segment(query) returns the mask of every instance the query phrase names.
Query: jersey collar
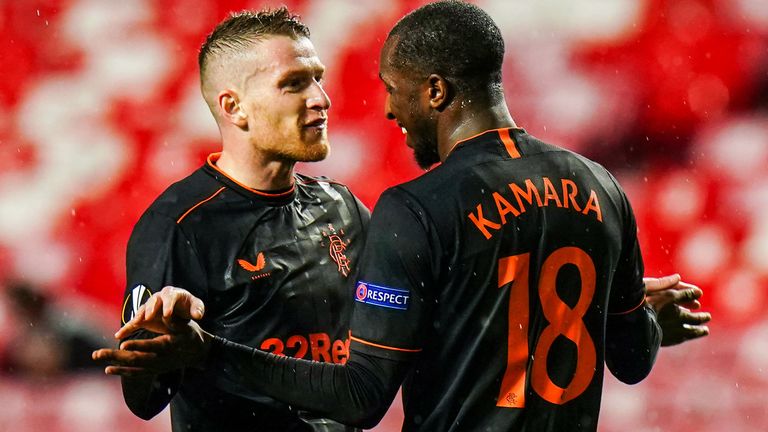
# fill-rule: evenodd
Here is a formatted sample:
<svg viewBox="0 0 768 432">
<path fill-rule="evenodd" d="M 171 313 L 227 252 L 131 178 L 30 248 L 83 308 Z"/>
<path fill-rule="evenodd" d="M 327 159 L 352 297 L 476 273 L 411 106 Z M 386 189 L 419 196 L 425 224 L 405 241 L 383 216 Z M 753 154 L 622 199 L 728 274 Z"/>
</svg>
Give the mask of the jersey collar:
<svg viewBox="0 0 768 432">
<path fill-rule="evenodd" d="M 220 151 L 209 155 L 205 165 L 206 170 L 221 182 L 226 184 L 230 187 L 246 195 L 257 197 L 261 199 L 272 200 L 284 200 L 292 197 L 296 189 L 296 181 L 288 190 L 277 192 L 270 192 L 258 190 L 247 186 L 233 178 L 220 169 L 216 164 L 221 155 Z"/>
<path fill-rule="evenodd" d="M 510 128 L 503 128 L 487 130 L 467 138 L 457 141 L 450 150 L 446 159 L 452 155 L 459 147 L 464 147 L 466 143 L 474 141 L 480 141 L 490 139 L 496 139 L 502 142 L 512 157 L 514 153 L 517 149 L 514 143 L 513 135 L 517 133 L 525 133 L 525 129 L 518 127 L 512 127 Z"/>
</svg>

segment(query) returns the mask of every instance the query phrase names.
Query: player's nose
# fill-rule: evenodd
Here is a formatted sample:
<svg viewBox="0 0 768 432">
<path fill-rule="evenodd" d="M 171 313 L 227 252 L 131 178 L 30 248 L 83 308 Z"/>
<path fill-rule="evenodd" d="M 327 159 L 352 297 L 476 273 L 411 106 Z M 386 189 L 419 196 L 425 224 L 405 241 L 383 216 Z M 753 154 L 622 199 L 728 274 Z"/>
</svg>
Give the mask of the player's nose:
<svg viewBox="0 0 768 432">
<path fill-rule="evenodd" d="M 392 113 L 391 106 L 390 97 L 388 94 L 385 99 L 384 110 L 385 108 L 385 117 L 389 120 L 395 120 L 396 118 L 394 114 Z"/>
<path fill-rule="evenodd" d="M 311 94 L 307 100 L 307 106 L 309 109 L 322 110 L 326 110 L 330 109 L 331 105 L 331 101 L 329 97 L 325 91 L 322 87 L 317 81 L 312 84 Z"/>
</svg>

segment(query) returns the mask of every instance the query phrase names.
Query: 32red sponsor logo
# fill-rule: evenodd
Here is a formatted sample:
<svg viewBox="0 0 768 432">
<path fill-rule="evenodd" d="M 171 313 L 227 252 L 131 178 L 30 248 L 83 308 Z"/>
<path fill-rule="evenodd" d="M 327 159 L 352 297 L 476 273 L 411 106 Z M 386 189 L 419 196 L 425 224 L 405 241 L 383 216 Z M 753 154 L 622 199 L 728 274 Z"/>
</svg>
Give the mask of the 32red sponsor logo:
<svg viewBox="0 0 768 432">
<path fill-rule="evenodd" d="M 300 335 L 293 335 L 284 340 L 280 338 L 270 338 L 263 341 L 260 346 L 261 350 L 270 352 L 276 355 L 285 355 L 296 358 L 310 359 L 316 361 L 330 362 L 340 364 L 345 364 L 349 356 L 350 339 L 341 340 L 339 339 L 332 341 L 327 333 L 310 333 L 307 337 Z"/>
</svg>

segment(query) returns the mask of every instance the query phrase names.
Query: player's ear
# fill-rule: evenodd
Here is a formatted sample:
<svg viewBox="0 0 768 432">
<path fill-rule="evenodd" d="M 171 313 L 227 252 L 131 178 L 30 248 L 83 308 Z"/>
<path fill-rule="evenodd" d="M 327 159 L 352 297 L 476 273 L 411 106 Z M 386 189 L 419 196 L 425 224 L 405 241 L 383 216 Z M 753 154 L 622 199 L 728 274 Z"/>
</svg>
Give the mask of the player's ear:
<svg viewBox="0 0 768 432">
<path fill-rule="evenodd" d="M 450 93 L 450 86 L 448 82 L 445 78 L 437 74 L 432 74 L 427 78 L 429 103 L 431 108 L 436 110 L 441 111 L 450 103 L 451 94 Z"/>
<path fill-rule="evenodd" d="M 243 109 L 239 102 L 239 98 L 236 92 L 232 90 L 225 90 L 220 92 L 217 99 L 219 111 L 222 118 L 231 123 L 241 128 L 245 128 L 247 125 L 247 114 Z"/>
</svg>

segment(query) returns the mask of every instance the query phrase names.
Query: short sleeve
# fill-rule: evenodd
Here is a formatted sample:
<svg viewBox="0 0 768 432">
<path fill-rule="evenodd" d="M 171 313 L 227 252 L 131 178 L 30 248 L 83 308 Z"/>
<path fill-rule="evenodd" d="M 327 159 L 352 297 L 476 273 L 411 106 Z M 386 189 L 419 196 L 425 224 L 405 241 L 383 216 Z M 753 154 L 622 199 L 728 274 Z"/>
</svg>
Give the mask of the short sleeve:
<svg viewBox="0 0 768 432">
<path fill-rule="evenodd" d="M 608 311 L 614 314 L 619 314 L 631 311 L 643 304 L 645 297 L 645 290 L 643 281 L 644 267 L 637 232 L 637 224 L 630 204 L 624 193 L 620 190 L 621 194 L 624 226 L 622 233 L 622 248 L 616 270 L 614 274 Z"/>
<path fill-rule="evenodd" d="M 433 232 L 420 205 L 407 193 L 396 188 L 384 193 L 373 211 L 354 294 L 354 305 L 351 323 L 351 336 L 353 349 L 386 358 L 398 359 L 410 356 L 421 351 L 426 331 L 432 321 L 431 315 L 435 302 L 433 282 L 434 269 Z"/>
<path fill-rule="evenodd" d="M 126 259 L 127 281 L 122 303 L 121 320 L 123 324 L 131 318 L 142 304 L 154 293 L 169 285 L 180 287 L 205 300 L 206 278 L 192 244 L 183 233 L 179 225 L 172 219 L 149 210 L 142 217 L 134 228 L 128 244 Z"/>
</svg>

